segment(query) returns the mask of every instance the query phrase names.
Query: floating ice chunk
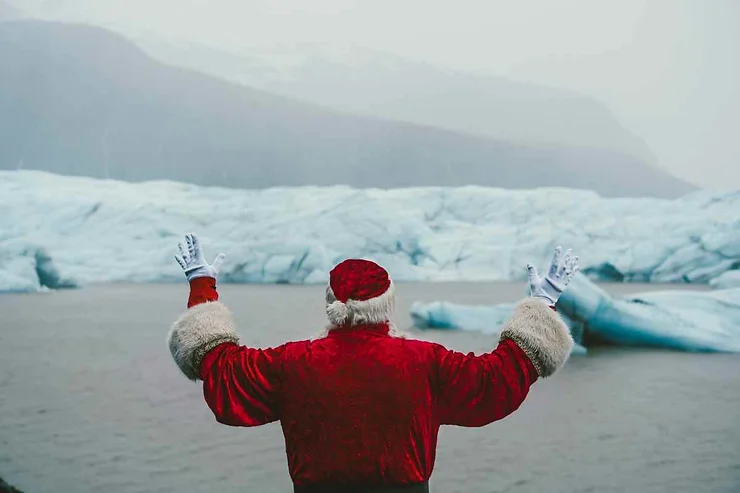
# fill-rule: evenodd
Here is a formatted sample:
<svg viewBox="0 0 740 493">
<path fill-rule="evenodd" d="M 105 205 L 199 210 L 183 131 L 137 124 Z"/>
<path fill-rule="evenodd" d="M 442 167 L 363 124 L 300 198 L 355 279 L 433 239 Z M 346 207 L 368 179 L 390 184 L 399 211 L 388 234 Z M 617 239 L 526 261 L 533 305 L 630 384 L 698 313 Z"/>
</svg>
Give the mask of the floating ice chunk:
<svg viewBox="0 0 740 493">
<path fill-rule="evenodd" d="M 558 303 L 557 308 L 570 327 L 576 341 L 583 342 L 588 346 L 589 342 L 603 342 L 616 345 L 661 347 L 692 351 L 740 352 L 740 288 L 715 291 L 659 291 L 634 295 L 615 300 L 584 276 L 577 275 Z M 416 326 L 494 332 L 511 311 L 512 304 L 489 306 L 469 306 L 440 302 L 427 304 L 415 303 L 412 307 L 412 317 Z"/>
<path fill-rule="evenodd" d="M 489 306 L 481 305 L 476 306 L 456 304 L 443 301 L 438 301 L 427 304 L 416 302 L 412 305 L 410 312 L 412 320 L 417 328 L 424 329 L 432 328 L 436 329 L 465 330 L 480 332 L 497 336 L 505 323 L 513 313 L 515 303 L 502 304 Z M 586 350 L 583 346 L 577 343 L 574 347 L 572 354 L 585 354 Z M 568 318 L 564 317 L 569 326 L 578 326 L 572 323 Z"/>
<path fill-rule="evenodd" d="M 454 329 L 465 329 L 490 334 L 498 334 L 502 326 L 513 312 L 514 304 L 503 304 L 488 306 L 481 305 L 476 306 L 456 304 L 443 301 L 437 301 L 427 304 L 416 302 L 411 307 L 410 314 L 415 326 L 419 328 Z"/>
<path fill-rule="evenodd" d="M 740 288 L 716 291 L 670 291 L 646 293 L 612 301 L 601 306 L 595 316 L 586 322 L 586 333 L 609 343 L 621 345 L 663 347 L 691 351 L 707 351 L 740 352 Z"/>
</svg>

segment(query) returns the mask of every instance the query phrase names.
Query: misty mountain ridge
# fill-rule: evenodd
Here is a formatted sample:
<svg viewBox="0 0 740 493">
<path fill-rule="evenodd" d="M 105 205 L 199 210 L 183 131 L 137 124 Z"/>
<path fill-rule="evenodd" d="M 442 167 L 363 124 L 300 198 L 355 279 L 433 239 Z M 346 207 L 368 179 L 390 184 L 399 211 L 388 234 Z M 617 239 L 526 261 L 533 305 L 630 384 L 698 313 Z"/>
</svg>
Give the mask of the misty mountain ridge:
<svg viewBox="0 0 740 493">
<path fill-rule="evenodd" d="M 149 36 L 136 36 L 135 41 L 151 55 L 165 62 L 198 70 L 270 92 L 354 113 L 449 129 L 528 145 L 551 144 L 606 149 L 634 156 L 653 166 L 657 160 L 645 142 L 626 129 L 602 103 L 573 91 L 511 80 L 506 78 L 465 73 L 356 46 L 333 46 L 325 44 L 311 44 L 244 49 L 238 53 L 193 43 L 177 44 Z"/>
<path fill-rule="evenodd" d="M 481 185 L 514 188 L 553 186 L 592 189 L 606 196 L 630 196 L 647 195 L 674 197 L 695 188 L 629 155 L 613 151 L 552 145 L 527 146 L 430 127 L 347 114 L 243 86 L 191 70 L 169 66 L 151 58 L 127 39 L 99 27 L 38 21 L 12 21 L 0 26 L 0 141 L 0 169 L 38 169 L 64 174 L 131 180 L 166 179 L 239 188 L 344 184 L 361 188 L 380 187 Z"/>
</svg>

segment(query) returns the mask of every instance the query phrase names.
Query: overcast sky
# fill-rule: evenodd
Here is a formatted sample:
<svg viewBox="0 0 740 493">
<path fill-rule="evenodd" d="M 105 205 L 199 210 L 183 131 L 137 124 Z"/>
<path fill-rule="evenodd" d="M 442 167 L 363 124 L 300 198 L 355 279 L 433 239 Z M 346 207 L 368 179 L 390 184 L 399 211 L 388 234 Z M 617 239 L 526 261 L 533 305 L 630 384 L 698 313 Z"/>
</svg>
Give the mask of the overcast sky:
<svg viewBox="0 0 740 493">
<path fill-rule="evenodd" d="M 33 15 L 116 25 L 130 31 L 156 33 L 166 38 L 197 41 L 234 50 L 275 44 L 328 43 L 340 45 L 355 44 L 449 67 L 578 90 L 602 100 L 630 130 L 645 139 L 658 157 L 659 164 L 677 175 L 704 186 L 740 188 L 740 0 L 456 0 L 309 0 L 10 0 L 12 4 Z"/>
</svg>

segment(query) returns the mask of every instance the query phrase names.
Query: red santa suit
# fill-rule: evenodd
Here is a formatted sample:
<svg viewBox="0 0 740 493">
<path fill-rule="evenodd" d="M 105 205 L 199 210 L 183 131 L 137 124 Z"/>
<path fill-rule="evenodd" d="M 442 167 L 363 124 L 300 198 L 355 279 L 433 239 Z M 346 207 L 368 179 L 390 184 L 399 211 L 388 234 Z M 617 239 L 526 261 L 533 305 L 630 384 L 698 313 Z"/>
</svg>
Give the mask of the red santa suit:
<svg viewBox="0 0 740 493">
<path fill-rule="evenodd" d="M 411 486 L 412 491 L 428 491 L 428 481 L 433 471 L 438 431 L 441 425 L 480 427 L 504 418 L 520 407 L 536 379 L 549 376 L 564 364 L 574 343 L 564 322 L 546 302 L 532 297 L 522 300 L 502 330 L 498 346 L 488 354 L 458 353 L 435 343 L 410 339 L 397 333 L 389 319 L 395 304 L 394 286 L 386 271 L 376 264 L 365 260 L 347 260 L 332 270 L 327 291 L 327 313 L 331 323 L 324 336 L 314 339 L 287 343 L 275 348 L 259 349 L 240 344 L 229 309 L 218 301 L 215 278 L 193 278 L 187 311 L 173 324 L 168 341 L 175 362 L 189 379 L 202 380 L 204 396 L 217 421 L 226 425 L 249 427 L 279 421 L 284 433 L 289 473 L 297 491 L 365 491 L 394 491 Z"/>
</svg>

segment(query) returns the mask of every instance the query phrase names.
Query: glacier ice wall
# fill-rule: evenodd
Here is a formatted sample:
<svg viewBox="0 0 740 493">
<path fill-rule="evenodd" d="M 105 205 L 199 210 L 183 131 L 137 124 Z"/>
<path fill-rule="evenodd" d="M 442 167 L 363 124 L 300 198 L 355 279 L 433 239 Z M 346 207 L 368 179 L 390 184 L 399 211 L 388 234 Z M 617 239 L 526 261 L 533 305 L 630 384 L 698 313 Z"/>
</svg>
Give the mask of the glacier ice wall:
<svg viewBox="0 0 740 493">
<path fill-rule="evenodd" d="M 593 279 L 659 282 L 707 282 L 729 270 L 740 268 L 740 193 L 696 193 L 677 200 L 645 199 L 602 199 L 594 193 L 564 189 L 542 189 L 518 191 L 478 187 L 446 188 L 371 189 L 361 190 L 341 186 L 240 190 L 211 188 L 166 181 L 136 183 L 61 176 L 35 171 L 2 171 L 0 181 L 0 289 L 35 289 L 43 284 L 33 256 L 7 244 L 32 245 L 45 256 L 63 285 L 103 282 L 179 282 L 183 277 L 172 257 L 183 233 L 196 232 L 201 236 L 207 256 L 223 251 L 228 255 L 221 277 L 223 282 L 284 283 L 324 283 L 332 266 L 345 257 L 368 257 L 383 264 L 397 281 L 460 280 L 523 280 L 528 260 L 544 265 L 557 244 L 569 245 L 580 254 L 583 271 Z"/>
<path fill-rule="evenodd" d="M 43 247 L 14 239 L 0 241 L 0 292 L 18 292 L 39 291 L 45 289 L 69 288 L 76 287 L 74 281 L 62 278 L 48 253 Z"/>
<path fill-rule="evenodd" d="M 719 289 L 740 288 L 740 270 L 731 270 L 733 271 L 728 271 L 715 278 L 710 281 L 710 286 L 715 289 Z"/>
<path fill-rule="evenodd" d="M 569 325 L 576 341 L 588 345 L 589 341 L 629 346 L 650 346 L 692 351 L 740 352 L 740 288 L 712 291 L 670 290 L 645 293 L 614 299 L 582 275 L 577 275 L 558 303 L 558 309 Z M 495 334 L 512 312 L 513 305 L 470 306 L 438 301 L 426 304 L 416 302 L 410 310 L 416 327 L 472 330 Z"/>
</svg>

